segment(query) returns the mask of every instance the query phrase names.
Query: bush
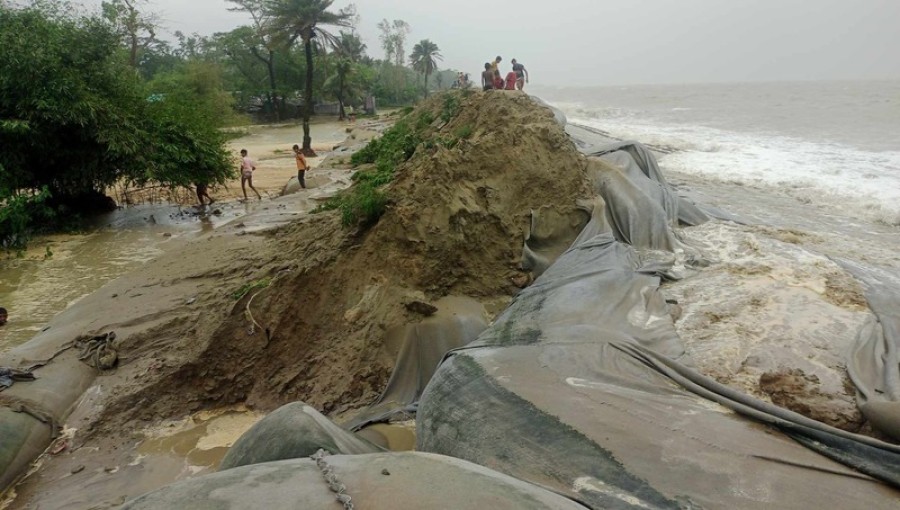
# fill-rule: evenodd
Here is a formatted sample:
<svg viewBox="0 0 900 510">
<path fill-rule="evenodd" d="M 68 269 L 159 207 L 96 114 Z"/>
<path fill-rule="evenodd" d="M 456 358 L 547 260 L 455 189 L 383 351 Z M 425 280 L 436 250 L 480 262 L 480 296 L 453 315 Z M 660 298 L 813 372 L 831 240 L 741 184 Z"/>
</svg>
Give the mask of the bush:
<svg viewBox="0 0 900 510">
<path fill-rule="evenodd" d="M 397 164 L 410 158 L 421 141 L 420 135 L 410 127 L 406 121 L 402 120 L 386 131 L 382 136 L 371 141 L 362 149 L 351 156 L 351 164 L 356 165 L 375 163 L 382 160 Z"/>
<path fill-rule="evenodd" d="M 269 286 L 271 282 L 271 278 L 265 278 L 263 279 L 246 283 L 236 290 L 231 293 L 231 297 L 236 301 L 240 300 L 252 291 L 265 288 Z"/>
<path fill-rule="evenodd" d="M 148 87 L 126 61 L 117 35 L 109 24 L 97 17 L 79 17 L 66 11 L 64 3 L 36 2 L 31 7 L 15 8 L 0 5 L 0 178 L 0 198 L 5 228 L 24 232 L 36 218 L 34 207 L 65 204 L 76 212 L 83 209 L 80 198 L 101 192 L 111 185 L 124 180 L 140 185 L 150 182 L 171 186 L 223 182 L 235 172 L 219 128 L 230 106 L 221 90 L 221 80 L 215 69 L 201 65 L 184 68 L 182 76 L 165 75 Z M 34 201 L 30 190 L 48 190 L 53 202 Z M 18 245 L 20 237 L 5 229 L 0 240 Z M 54 215 L 55 220 L 72 218 L 72 213 Z M 19 228 L 24 217 L 25 230 Z"/>
<path fill-rule="evenodd" d="M 459 139 L 467 139 L 473 134 L 474 130 L 473 126 L 471 124 L 467 124 L 457 128 L 454 132 L 454 136 Z"/>
<path fill-rule="evenodd" d="M 444 123 L 449 123 L 458 114 L 461 107 L 460 95 L 450 92 L 448 92 L 444 97 L 443 107 L 441 113 L 441 118 Z"/>
<path fill-rule="evenodd" d="M 352 187 L 340 193 L 317 209 L 317 211 L 337 209 L 341 211 L 342 222 L 344 226 L 360 225 L 366 227 L 376 223 L 387 207 L 388 197 L 381 188 L 392 181 L 396 167 L 411 158 L 422 139 L 422 129 L 418 126 L 426 126 L 431 123 L 423 113 L 416 121 L 417 130 L 412 128 L 405 118 L 386 131 L 380 138 L 372 140 L 362 149 L 351 156 L 351 163 L 355 166 L 366 164 L 374 164 L 374 168 L 361 170 L 354 174 Z"/>
<path fill-rule="evenodd" d="M 7 252 L 24 250 L 32 233 L 32 225 L 39 224 L 41 220 L 47 220 L 53 217 L 53 211 L 45 205 L 50 196 L 49 191 L 45 188 L 35 193 L 22 193 L 8 196 L 5 202 L 0 208 L 0 247 Z"/>
</svg>

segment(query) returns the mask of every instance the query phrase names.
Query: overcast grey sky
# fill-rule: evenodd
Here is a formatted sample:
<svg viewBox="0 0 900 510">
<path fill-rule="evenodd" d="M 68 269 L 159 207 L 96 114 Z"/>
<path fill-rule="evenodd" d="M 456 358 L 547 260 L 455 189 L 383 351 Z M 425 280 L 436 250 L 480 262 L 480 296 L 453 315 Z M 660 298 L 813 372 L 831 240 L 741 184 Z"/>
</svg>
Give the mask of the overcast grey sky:
<svg viewBox="0 0 900 510">
<path fill-rule="evenodd" d="M 691 83 L 753 81 L 861 79 L 900 79 L 900 0 L 549 0 L 360 0 L 355 2 L 361 19 L 358 29 L 373 56 L 382 56 L 376 25 L 380 19 L 403 19 L 411 25 L 408 47 L 426 37 L 438 44 L 444 56 L 443 67 L 462 69 L 476 76 L 485 62 L 499 54 L 508 62 L 514 56 L 527 66 L 535 83 L 554 85 L 611 85 L 649 83 Z M 244 15 L 228 12 L 225 0 L 150 0 L 151 9 L 161 14 L 168 30 L 207 35 L 244 24 Z M 101 0 L 80 0 L 83 5 L 94 7 Z M 338 9 L 351 2 L 337 0 L 334 5 Z"/>
</svg>

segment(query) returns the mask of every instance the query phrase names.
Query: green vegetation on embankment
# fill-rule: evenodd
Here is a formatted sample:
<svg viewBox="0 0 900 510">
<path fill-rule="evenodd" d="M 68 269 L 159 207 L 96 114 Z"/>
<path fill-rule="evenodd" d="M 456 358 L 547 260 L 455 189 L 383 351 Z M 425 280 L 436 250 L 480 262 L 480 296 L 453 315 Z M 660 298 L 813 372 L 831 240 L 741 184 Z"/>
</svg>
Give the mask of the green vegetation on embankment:
<svg viewBox="0 0 900 510">
<path fill-rule="evenodd" d="M 414 115 L 412 109 L 404 110 L 403 117 L 399 120 L 380 137 L 372 140 L 362 149 L 352 155 L 350 163 L 360 168 L 352 177 L 354 184 L 322 205 L 317 211 L 330 210 L 340 210 L 343 226 L 360 226 L 364 228 L 372 225 L 380 218 L 389 202 L 389 195 L 385 188 L 392 180 L 398 167 L 408 160 L 420 149 L 428 151 L 439 145 L 448 148 L 454 148 L 461 140 L 472 135 L 472 126 L 461 126 L 448 135 L 439 134 L 438 127 L 448 124 L 459 112 L 462 99 L 473 92 L 469 90 L 445 92 L 434 97 L 420 107 Z"/>
</svg>

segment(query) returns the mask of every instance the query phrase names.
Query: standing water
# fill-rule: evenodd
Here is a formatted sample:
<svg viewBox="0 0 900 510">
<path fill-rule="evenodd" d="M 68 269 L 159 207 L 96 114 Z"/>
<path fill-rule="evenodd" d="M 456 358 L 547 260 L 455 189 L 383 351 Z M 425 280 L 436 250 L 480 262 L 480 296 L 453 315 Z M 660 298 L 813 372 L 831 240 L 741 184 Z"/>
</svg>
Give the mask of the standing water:
<svg viewBox="0 0 900 510">
<path fill-rule="evenodd" d="M 41 330 L 51 318 L 81 298 L 95 291 L 108 282 L 160 255 L 166 247 L 175 243 L 183 235 L 213 228 L 213 220 L 222 221 L 226 216 L 199 216 L 194 209 L 168 205 L 150 205 L 122 209 L 96 219 L 88 229 L 87 233 L 49 236 L 35 239 L 28 251 L 21 255 L 7 254 L 0 261 L 0 305 L 8 309 L 9 323 L 0 329 L 0 352 L 24 343 Z"/>
</svg>

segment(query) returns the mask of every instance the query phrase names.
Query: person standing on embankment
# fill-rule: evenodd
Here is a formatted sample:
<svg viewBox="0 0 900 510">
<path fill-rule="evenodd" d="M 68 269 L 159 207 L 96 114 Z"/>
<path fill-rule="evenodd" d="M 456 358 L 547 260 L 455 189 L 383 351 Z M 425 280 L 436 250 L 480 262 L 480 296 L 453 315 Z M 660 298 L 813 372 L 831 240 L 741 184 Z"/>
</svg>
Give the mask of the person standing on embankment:
<svg viewBox="0 0 900 510">
<path fill-rule="evenodd" d="M 521 91 L 524 87 L 524 83 L 528 83 L 529 79 L 528 71 L 523 64 L 517 62 L 517 59 L 513 58 L 511 62 L 513 66 L 513 70 L 516 74 L 517 78 L 516 83 L 516 88 Z"/>
<path fill-rule="evenodd" d="M 295 154 L 295 158 L 297 166 L 297 177 L 301 188 L 306 189 L 305 180 L 305 173 L 309 168 L 309 166 L 304 155 L 303 154 L 298 144 L 293 145 L 293 150 Z"/>
<path fill-rule="evenodd" d="M 493 72 L 491 69 L 491 63 L 484 63 L 484 70 L 482 73 L 482 86 L 484 91 L 493 89 L 494 77 Z"/>
</svg>

